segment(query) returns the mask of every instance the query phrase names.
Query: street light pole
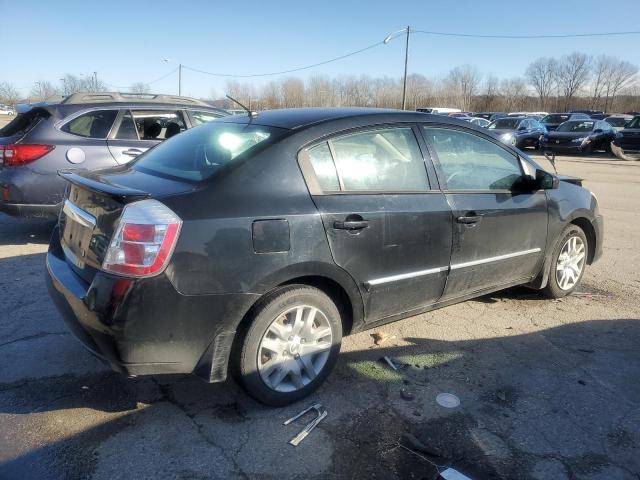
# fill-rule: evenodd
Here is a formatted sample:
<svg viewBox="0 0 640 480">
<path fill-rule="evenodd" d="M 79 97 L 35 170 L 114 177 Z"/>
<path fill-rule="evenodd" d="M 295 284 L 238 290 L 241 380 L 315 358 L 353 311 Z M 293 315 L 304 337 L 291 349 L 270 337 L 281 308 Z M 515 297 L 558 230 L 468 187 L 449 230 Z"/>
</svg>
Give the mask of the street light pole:
<svg viewBox="0 0 640 480">
<path fill-rule="evenodd" d="M 406 43 L 405 54 L 404 77 L 403 85 L 402 106 L 402 110 L 406 110 L 406 98 L 407 76 L 408 61 L 409 53 L 409 44 L 410 30 L 410 26 L 407 26 L 406 31 Z"/>
<path fill-rule="evenodd" d="M 383 42 L 384 44 L 388 44 L 390 40 L 396 37 L 399 33 L 404 32 L 406 33 L 405 60 L 404 67 L 403 87 L 402 100 L 402 110 L 406 110 L 406 96 L 407 78 L 408 68 L 409 48 L 410 26 L 407 27 L 392 33 L 385 38 Z"/>
<path fill-rule="evenodd" d="M 179 96 L 181 96 L 181 85 L 182 69 L 182 65 L 180 62 L 179 67 Z"/>
</svg>

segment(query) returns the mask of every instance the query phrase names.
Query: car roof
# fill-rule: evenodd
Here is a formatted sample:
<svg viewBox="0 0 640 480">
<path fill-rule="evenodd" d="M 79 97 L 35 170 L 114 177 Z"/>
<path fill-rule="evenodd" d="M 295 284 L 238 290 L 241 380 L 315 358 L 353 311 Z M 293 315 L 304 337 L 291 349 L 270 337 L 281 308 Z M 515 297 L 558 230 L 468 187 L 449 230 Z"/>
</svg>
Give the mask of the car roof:
<svg viewBox="0 0 640 480">
<path fill-rule="evenodd" d="M 164 109 L 195 109 L 203 111 L 207 111 L 216 112 L 226 116 L 230 114 L 226 110 L 214 107 L 204 104 L 193 104 L 162 102 L 126 101 L 117 101 L 115 102 L 83 103 L 72 103 L 68 104 L 62 103 L 47 105 L 43 107 L 55 116 L 62 118 L 79 111 L 88 109 L 93 110 L 99 110 L 120 109 L 125 108 L 151 110 Z"/>
<path fill-rule="evenodd" d="M 271 110 L 259 112 L 252 117 L 245 115 L 237 115 L 223 118 L 216 121 L 239 123 L 248 123 L 290 129 L 298 129 L 329 121 L 351 118 L 369 118 L 373 121 L 388 122 L 406 122 L 430 120 L 440 122 L 446 118 L 448 122 L 464 125 L 469 123 L 456 117 L 443 116 L 412 111 L 405 111 L 394 109 L 360 108 L 296 108 Z"/>
</svg>

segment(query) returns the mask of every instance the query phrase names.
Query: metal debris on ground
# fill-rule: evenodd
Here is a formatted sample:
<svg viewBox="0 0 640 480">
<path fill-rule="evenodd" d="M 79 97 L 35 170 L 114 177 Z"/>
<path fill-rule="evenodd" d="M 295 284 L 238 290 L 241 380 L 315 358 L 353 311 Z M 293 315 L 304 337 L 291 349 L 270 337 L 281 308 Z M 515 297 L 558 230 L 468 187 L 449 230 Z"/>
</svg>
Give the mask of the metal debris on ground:
<svg viewBox="0 0 640 480">
<path fill-rule="evenodd" d="M 409 390 L 408 389 L 403 387 L 400 391 L 400 395 L 404 400 L 411 401 L 415 398 L 413 393 Z"/>
<path fill-rule="evenodd" d="M 375 332 L 369 335 L 374 339 L 375 346 L 376 345 L 380 345 L 385 342 L 389 340 L 397 338 L 396 337 L 396 335 L 390 335 L 386 333 L 382 332 Z"/>
<path fill-rule="evenodd" d="M 298 446 L 300 442 L 306 438 L 313 429 L 326 417 L 328 413 L 323 407 L 321 403 L 316 402 L 296 415 L 283 422 L 283 425 L 288 425 L 313 410 L 316 410 L 316 417 L 309 422 L 298 434 L 289 441 L 290 444 L 294 446 Z"/>
<path fill-rule="evenodd" d="M 455 395 L 450 393 L 441 393 L 436 396 L 436 402 L 441 406 L 447 408 L 455 408 L 459 406 L 460 402 L 459 398 Z"/>
<path fill-rule="evenodd" d="M 388 356 L 385 356 L 381 358 L 394 370 L 397 371 L 398 369 L 396 365 L 393 362 Z"/>
</svg>

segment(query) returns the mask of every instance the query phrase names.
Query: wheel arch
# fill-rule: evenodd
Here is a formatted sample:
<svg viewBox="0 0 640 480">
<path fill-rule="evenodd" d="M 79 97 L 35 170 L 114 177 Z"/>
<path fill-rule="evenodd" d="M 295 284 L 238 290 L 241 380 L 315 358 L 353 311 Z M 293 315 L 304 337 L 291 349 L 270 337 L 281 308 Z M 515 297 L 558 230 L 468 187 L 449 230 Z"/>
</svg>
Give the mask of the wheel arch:
<svg viewBox="0 0 640 480">
<path fill-rule="evenodd" d="M 591 221 L 585 217 L 578 217 L 571 220 L 570 224 L 576 225 L 584 232 L 587 239 L 588 247 L 587 262 L 588 266 L 592 264 L 596 249 L 596 242 L 597 242 L 595 229 Z"/>
</svg>

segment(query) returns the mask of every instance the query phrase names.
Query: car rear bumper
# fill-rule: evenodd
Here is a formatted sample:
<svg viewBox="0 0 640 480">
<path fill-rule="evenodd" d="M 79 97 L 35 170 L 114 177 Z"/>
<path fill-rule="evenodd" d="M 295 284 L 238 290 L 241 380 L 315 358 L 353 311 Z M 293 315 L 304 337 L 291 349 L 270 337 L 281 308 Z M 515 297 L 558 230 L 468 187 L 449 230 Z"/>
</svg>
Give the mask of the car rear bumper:
<svg viewBox="0 0 640 480">
<path fill-rule="evenodd" d="M 253 294 L 198 295 L 187 296 L 178 293 L 165 276 L 134 280 L 98 272 L 90 285 L 78 276 L 65 260 L 56 228 L 53 234 L 46 262 L 47 273 L 46 277 L 49 294 L 70 331 L 89 351 L 109 364 L 112 369 L 127 375 L 194 373 L 210 382 L 223 381 L 226 377 L 228 361 L 237 326 L 258 296 Z"/>
<path fill-rule="evenodd" d="M 0 201 L 0 211 L 9 215 L 17 217 L 34 218 L 41 218 L 54 219 L 58 216 L 62 203 L 48 205 L 50 204 L 31 204 L 7 203 Z"/>
</svg>

